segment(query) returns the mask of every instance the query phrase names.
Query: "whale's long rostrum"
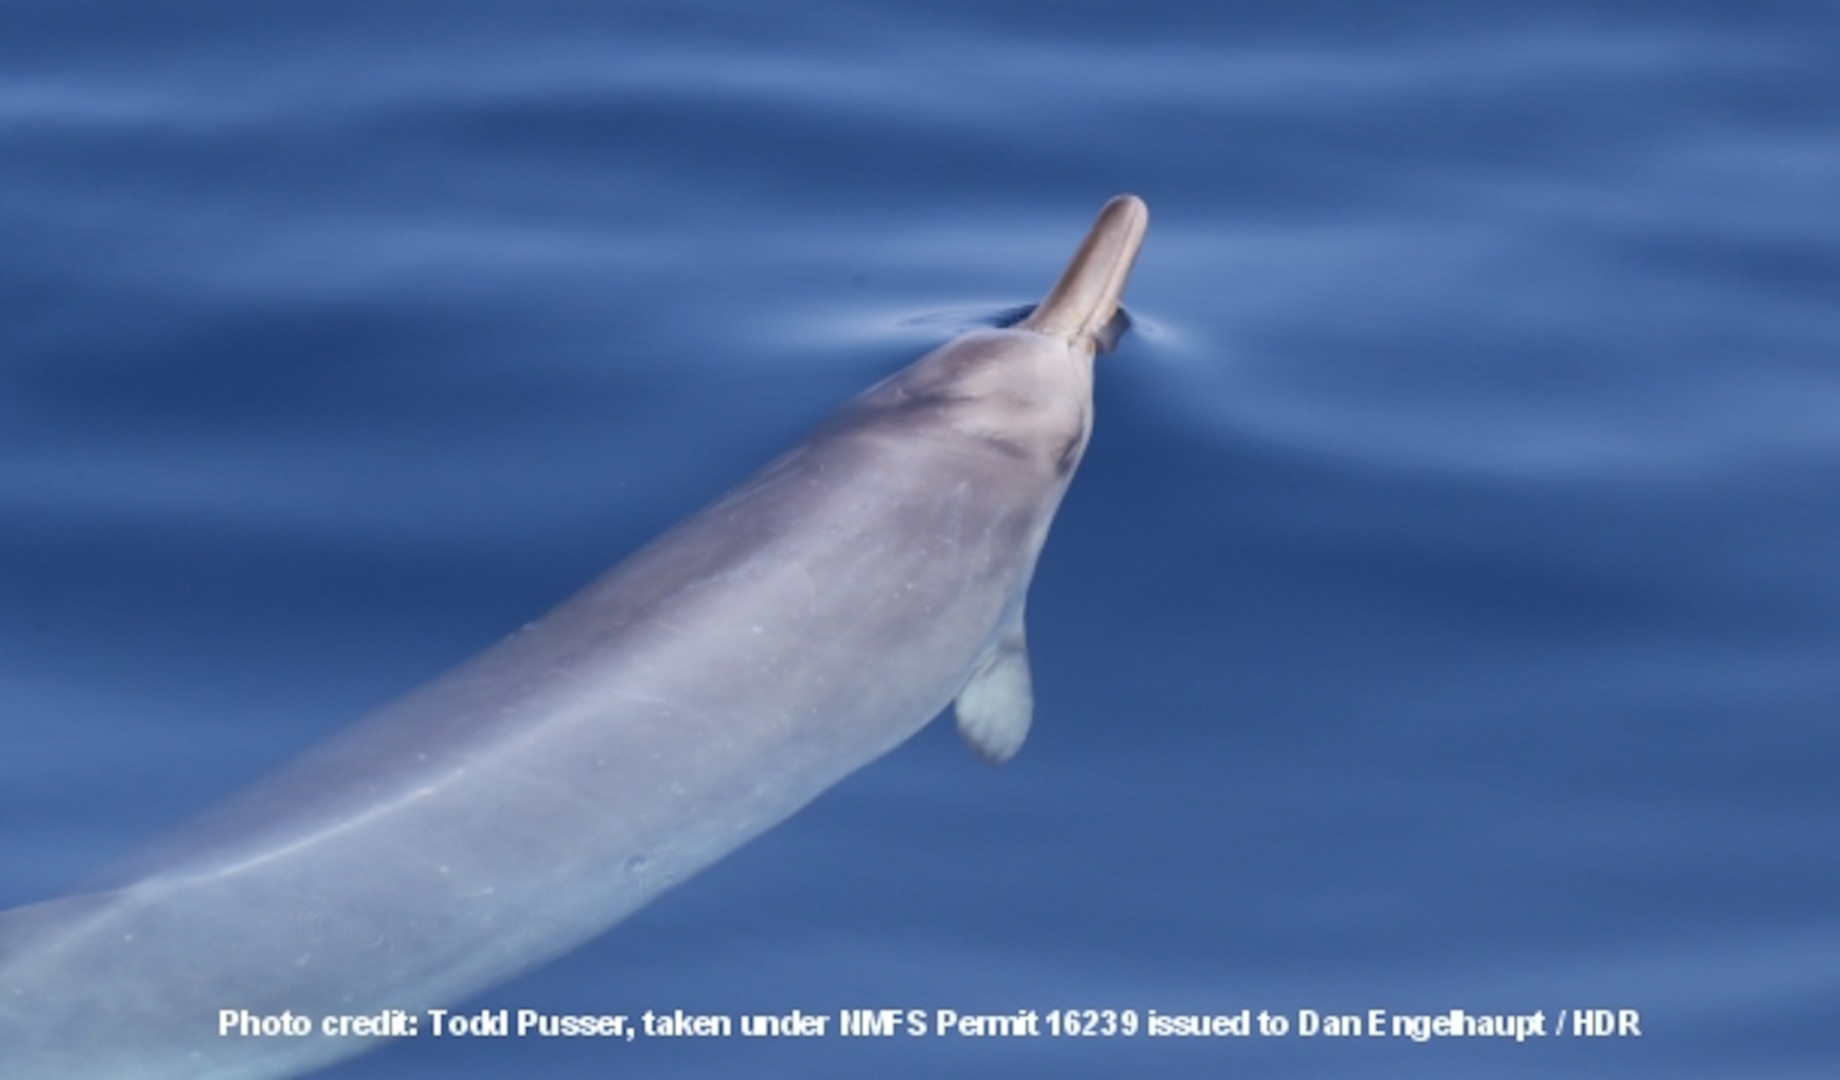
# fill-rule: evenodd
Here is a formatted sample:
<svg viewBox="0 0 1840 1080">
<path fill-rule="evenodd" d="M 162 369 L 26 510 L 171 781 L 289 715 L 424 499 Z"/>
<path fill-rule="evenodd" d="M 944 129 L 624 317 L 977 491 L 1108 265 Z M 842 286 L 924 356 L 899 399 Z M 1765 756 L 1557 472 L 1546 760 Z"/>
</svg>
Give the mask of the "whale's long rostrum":
<svg viewBox="0 0 1840 1080">
<path fill-rule="evenodd" d="M 986 760 L 1005 761 L 1022 746 L 1033 706 L 1022 611 L 1045 533 L 1090 437 L 1093 353 L 1115 310 L 1148 222 L 1143 202 L 1124 195 L 1109 202 L 1058 283 L 1020 325 L 965 334 L 868 390 L 743 484 L 643 548 L 537 622 L 374 715 L 155 846 L 95 889 L 0 914 L 0 1078 L 31 1080 L 270 1077 L 291 1076 L 365 1050 L 374 1038 L 219 1036 L 219 1010 L 318 1017 L 443 1006 L 575 947 L 792 813 L 843 777 L 903 742 L 954 701 L 962 736 Z"/>
</svg>

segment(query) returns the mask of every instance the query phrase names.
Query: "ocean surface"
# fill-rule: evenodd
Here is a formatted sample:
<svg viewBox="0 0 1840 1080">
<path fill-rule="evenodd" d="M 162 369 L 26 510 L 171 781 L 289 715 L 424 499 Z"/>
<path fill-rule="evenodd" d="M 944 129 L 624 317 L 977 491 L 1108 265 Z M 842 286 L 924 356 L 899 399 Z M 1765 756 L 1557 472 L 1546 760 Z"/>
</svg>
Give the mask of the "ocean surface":
<svg viewBox="0 0 1840 1080">
<path fill-rule="evenodd" d="M 789 444 L 839 402 L 961 330 L 995 322 L 1045 291 L 1106 197 L 1131 190 L 1151 205 L 1151 231 L 1126 297 L 1135 326 L 1098 368 L 1096 436 L 1047 547 L 1029 600 L 1037 726 L 1012 765 L 982 766 L 942 722 L 592 944 L 466 1005 L 576 1013 L 1090 1009 L 1287 1016 L 1289 1033 L 1240 1037 L 838 1038 L 577 1040 L 409 1039 L 325 1072 L 327 1078 L 588 1077 L 1831 1077 L 1840 1066 L 1840 16 L 1834 3 L 579 3 L 147 3 L 13 0 L 0 9 L 0 908 L 51 897 L 526 622 Z M 1508 1039 L 1302 1036 L 1299 1013 L 1517 1014 L 1636 1009 L 1640 1035 Z"/>
</svg>

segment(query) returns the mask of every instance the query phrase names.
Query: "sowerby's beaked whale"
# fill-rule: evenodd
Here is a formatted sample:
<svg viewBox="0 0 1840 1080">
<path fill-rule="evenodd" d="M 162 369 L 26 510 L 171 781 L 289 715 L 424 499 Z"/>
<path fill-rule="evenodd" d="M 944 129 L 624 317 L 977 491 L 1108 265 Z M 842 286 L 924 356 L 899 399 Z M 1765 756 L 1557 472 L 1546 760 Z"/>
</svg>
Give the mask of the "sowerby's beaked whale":
<svg viewBox="0 0 1840 1080">
<path fill-rule="evenodd" d="M 321 1018 L 446 1005 L 576 946 L 792 813 L 841 778 L 900 744 L 953 702 L 963 739 L 985 759 L 1001 763 L 1019 750 L 1031 721 L 1032 695 L 1023 624 L 1026 591 L 1052 518 L 1089 440 L 1094 344 L 1113 317 L 1148 221 L 1143 202 L 1127 195 L 1109 202 L 1056 286 L 1020 325 L 965 334 L 870 389 L 736 489 L 672 529 L 534 624 L 378 713 L 154 847 L 102 887 L 0 914 L 0 1076 L 20 1080 L 276 1077 L 295 1075 L 367 1049 L 377 1039 L 326 1034 Z M 309 1018 L 310 1036 L 261 1038 L 219 1034 L 220 1010 Z"/>
</svg>

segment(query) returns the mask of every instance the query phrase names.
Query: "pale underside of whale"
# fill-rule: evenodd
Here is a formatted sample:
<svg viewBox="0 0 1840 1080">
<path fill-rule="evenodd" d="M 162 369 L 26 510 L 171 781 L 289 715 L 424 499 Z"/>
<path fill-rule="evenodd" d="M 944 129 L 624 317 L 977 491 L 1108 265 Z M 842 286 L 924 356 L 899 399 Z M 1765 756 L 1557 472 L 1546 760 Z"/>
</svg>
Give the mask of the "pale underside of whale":
<svg viewBox="0 0 1840 1080">
<path fill-rule="evenodd" d="M 1023 625 L 1026 591 L 1047 530 L 1090 436 L 1092 354 L 1114 313 L 1148 221 L 1142 201 L 1124 195 L 1109 202 L 1052 292 L 1019 326 L 965 334 L 872 388 L 737 488 L 646 546 L 539 621 L 378 713 L 134 859 L 91 890 L 0 914 L 0 1078 L 292 1077 L 375 1045 L 359 1037 L 219 1038 L 219 1009 L 315 1016 L 446 1005 L 577 946 L 793 812 L 844 776 L 894 748 L 955 701 L 960 734 L 986 760 L 1005 761 L 1023 745 L 1033 700 Z"/>
</svg>

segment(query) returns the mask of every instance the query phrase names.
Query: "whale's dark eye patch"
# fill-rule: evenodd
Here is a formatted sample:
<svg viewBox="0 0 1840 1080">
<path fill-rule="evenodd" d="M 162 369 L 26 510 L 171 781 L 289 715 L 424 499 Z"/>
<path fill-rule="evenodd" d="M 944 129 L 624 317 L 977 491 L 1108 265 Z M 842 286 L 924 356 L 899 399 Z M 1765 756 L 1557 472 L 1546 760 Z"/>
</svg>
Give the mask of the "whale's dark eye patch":
<svg viewBox="0 0 1840 1080">
<path fill-rule="evenodd" d="M 1124 306 L 1120 305 L 1112 316 L 1094 337 L 1096 353 L 1110 352 L 1132 325 L 1132 319 Z"/>
</svg>

